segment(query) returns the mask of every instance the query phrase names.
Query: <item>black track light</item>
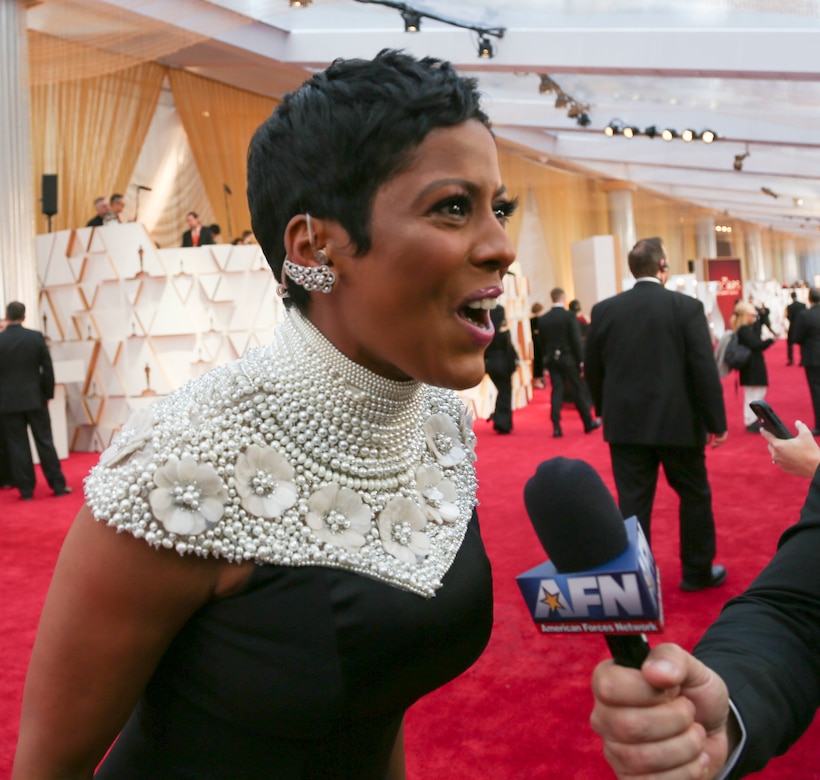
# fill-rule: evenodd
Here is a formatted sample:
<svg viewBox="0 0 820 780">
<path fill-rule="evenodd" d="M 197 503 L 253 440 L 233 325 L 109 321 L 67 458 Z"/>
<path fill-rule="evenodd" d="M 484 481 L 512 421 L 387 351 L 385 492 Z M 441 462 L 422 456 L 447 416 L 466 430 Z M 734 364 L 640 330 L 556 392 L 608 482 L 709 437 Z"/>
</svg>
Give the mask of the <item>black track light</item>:
<svg viewBox="0 0 820 780">
<path fill-rule="evenodd" d="M 679 135 L 677 133 L 674 129 L 667 128 L 662 131 L 661 136 L 665 142 L 671 141 Z"/>
<path fill-rule="evenodd" d="M 644 135 L 650 138 L 655 138 L 658 133 L 656 126 L 653 125 L 648 127 L 644 131 Z"/>
<path fill-rule="evenodd" d="M 586 127 L 590 125 L 591 121 L 590 117 L 586 112 L 582 112 L 576 117 L 576 121 L 578 125 L 582 127 Z"/>
<path fill-rule="evenodd" d="M 409 9 L 405 9 L 400 12 L 401 16 L 404 21 L 405 27 L 405 32 L 419 32 L 421 24 L 421 14 L 416 11 Z"/>
<path fill-rule="evenodd" d="M 681 133 L 681 139 L 685 142 L 690 142 L 694 140 L 695 136 L 695 132 L 690 129 L 684 129 Z"/>
<path fill-rule="evenodd" d="M 478 43 L 478 55 L 482 58 L 492 58 L 494 55 L 494 48 L 489 38 L 484 35 L 480 35 Z"/>
<path fill-rule="evenodd" d="M 700 135 L 700 139 L 705 143 L 711 143 L 716 140 L 717 137 L 715 132 L 708 129 L 703 131 Z"/>
<path fill-rule="evenodd" d="M 419 32 L 422 18 L 428 18 L 479 34 L 478 49 L 478 56 L 484 58 L 490 58 L 494 56 L 494 48 L 489 37 L 503 38 L 506 31 L 506 27 L 488 27 L 462 21 L 425 10 L 418 10 L 399 0 L 355 0 L 360 3 L 385 6 L 399 10 L 401 16 L 404 22 L 406 32 Z M 290 0 L 291 5 L 298 4 L 304 5 L 309 4 L 312 0 Z"/>
<path fill-rule="evenodd" d="M 570 102 L 570 98 L 563 92 L 559 91 L 555 101 L 555 108 L 562 109 L 567 107 Z"/>
<path fill-rule="evenodd" d="M 638 128 L 630 126 L 623 127 L 622 133 L 626 139 L 631 139 L 640 132 Z"/>
</svg>

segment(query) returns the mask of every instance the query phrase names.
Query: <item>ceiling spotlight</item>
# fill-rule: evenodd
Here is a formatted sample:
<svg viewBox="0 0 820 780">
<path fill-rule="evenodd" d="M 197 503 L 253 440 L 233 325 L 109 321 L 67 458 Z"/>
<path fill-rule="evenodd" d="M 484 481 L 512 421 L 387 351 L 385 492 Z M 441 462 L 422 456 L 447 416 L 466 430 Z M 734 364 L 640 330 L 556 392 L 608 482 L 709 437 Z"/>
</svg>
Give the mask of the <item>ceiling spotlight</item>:
<svg viewBox="0 0 820 780">
<path fill-rule="evenodd" d="M 700 135 L 700 139 L 705 143 L 711 143 L 716 140 L 717 136 L 713 131 L 707 129 L 703 131 Z"/>
<path fill-rule="evenodd" d="M 540 82 L 538 91 L 542 94 L 550 94 L 554 91 L 555 85 L 551 78 L 546 74 L 540 74 Z"/>
<path fill-rule="evenodd" d="M 310 6 L 311 0 L 290 0 L 289 6 L 293 8 L 305 7 Z"/>
<path fill-rule="evenodd" d="M 590 117 L 586 112 L 582 112 L 576 117 L 576 121 L 578 125 L 582 127 L 586 127 L 590 125 L 591 121 Z"/>
<path fill-rule="evenodd" d="M 405 25 L 405 32 L 419 32 L 421 23 L 421 14 L 411 9 L 405 9 L 400 12 Z"/>
<path fill-rule="evenodd" d="M 621 132 L 619 127 L 611 123 L 605 127 L 603 133 L 608 137 L 612 137 L 617 134 Z"/>
<path fill-rule="evenodd" d="M 803 198 L 799 197 L 794 197 L 793 200 L 794 206 L 798 207 L 802 206 L 804 202 Z"/>
<path fill-rule="evenodd" d="M 769 188 L 764 186 L 765 187 L 761 187 L 761 191 L 765 194 L 769 195 L 771 197 L 776 199 L 780 196 L 779 195 Z"/>
<path fill-rule="evenodd" d="M 690 129 L 686 129 L 681 132 L 681 139 L 686 142 L 690 142 L 694 140 L 695 136 L 695 132 Z"/>
<path fill-rule="evenodd" d="M 640 132 L 639 131 L 638 128 L 629 126 L 623 128 L 622 132 L 625 138 L 631 139 Z"/>
<path fill-rule="evenodd" d="M 649 138 L 654 138 L 658 134 L 656 126 L 653 125 L 648 127 L 644 130 L 644 134 Z"/>
<path fill-rule="evenodd" d="M 570 102 L 570 98 L 563 92 L 559 91 L 555 101 L 555 108 L 562 109 L 567 107 Z"/>
<path fill-rule="evenodd" d="M 572 101 L 569 105 L 567 116 L 570 118 L 575 118 L 581 114 L 587 107 L 580 104 L 576 102 Z"/>
<path fill-rule="evenodd" d="M 492 58 L 494 55 L 494 50 L 491 41 L 484 35 L 480 35 L 478 43 L 478 55 L 482 58 Z"/>
<path fill-rule="evenodd" d="M 661 136 L 664 141 L 670 141 L 677 137 L 677 131 L 667 128 L 662 131 Z"/>
<path fill-rule="evenodd" d="M 747 144 L 746 149 L 746 153 L 742 154 L 735 155 L 733 165 L 734 171 L 741 171 L 743 167 L 743 162 L 750 154 Z"/>
</svg>

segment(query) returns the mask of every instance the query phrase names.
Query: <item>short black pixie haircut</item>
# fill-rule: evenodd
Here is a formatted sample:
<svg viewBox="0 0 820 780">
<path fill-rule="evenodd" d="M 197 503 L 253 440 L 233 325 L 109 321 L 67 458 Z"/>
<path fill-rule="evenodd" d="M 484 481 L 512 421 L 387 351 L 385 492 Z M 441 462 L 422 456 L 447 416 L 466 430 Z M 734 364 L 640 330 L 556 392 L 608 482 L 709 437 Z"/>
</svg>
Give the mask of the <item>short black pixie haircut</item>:
<svg viewBox="0 0 820 780">
<path fill-rule="evenodd" d="M 370 219 L 375 192 L 409 163 L 413 152 L 434 128 L 454 126 L 474 118 L 490 129 L 489 117 L 480 109 L 476 79 L 459 76 L 451 64 L 431 57 L 417 59 L 405 53 L 384 49 L 373 59 L 338 60 L 284 97 L 271 116 L 257 129 L 251 141 L 248 156 L 247 192 L 253 231 L 276 278 L 280 279 L 285 254 L 284 231 L 291 218 L 302 213 L 339 222 L 349 234 L 359 256 L 370 248 Z M 305 310 L 309 297 L 300 286 L 290 283 L 287 302 Z"/>
</svg>

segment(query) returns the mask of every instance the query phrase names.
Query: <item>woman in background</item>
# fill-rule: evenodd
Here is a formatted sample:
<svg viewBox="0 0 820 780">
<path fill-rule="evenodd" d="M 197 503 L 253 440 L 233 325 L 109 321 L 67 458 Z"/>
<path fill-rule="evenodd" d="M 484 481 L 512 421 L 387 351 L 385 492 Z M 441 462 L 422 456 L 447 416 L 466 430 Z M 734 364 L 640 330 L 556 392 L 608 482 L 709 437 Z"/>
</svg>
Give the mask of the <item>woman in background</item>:
<svg viewBox="0 0 820 780">
<path fill-rule="evenodd" d="M 496 388 L 497 392 L 494 409 L 490 419 L 496 432 L 502 434 L 511 433 L 513 426 L 512 389 L 512 378 L 518 364 L 518 356 L 514 346 L 503 306 L 497 306 L 489 312 L 494 328 L 493 340 L 485 351 L 485 369 Z"/>
<path fill-rule="evenodd" d="M 402 730 L 404 712 L 415 700 L 469 668 L 487 644 L 492 623 L 491 577 L 475 514 L 474 433 L 456 389 L 474 387 L 484 375 L 483 352 L 494 336 L 490 316 L 515 251 L 503 228 L 514 207 L 501 181 L 495 144 L 473 80 L 459 77 L 446 62 L 385 51 L 372 60 L 337 61 L 286 97 L 253 137 L 249 153 L 248 193 L 253 229 L 286 299 L 287 315 L 272 343 L 195 380 L 130 420 L 86 480 L 86 503 L 68 533 L 45 605 L 27 676 L 14 780 L 93 777 L 108 779 L 398 780 L 404 777 Z"/>
<path fill-rule="evenodd" d="M 736 332 L 739 343 L 752 351 L 747 363 L 739 371 L 739 381 L 744 390 L 743 417 L 747 432 L 758 433 L 762 426 L 749 406 L 751 401 L 765 399 L 768 382 L 767 369 L 763 352 L 774 344 L 774 338 L 762 339 L 755 327 L 758 316 L 758 311 L 753 304 L 741 301 L 735 305 L 733 316 L 730 321 L 731 329 Z"/>
</svg>

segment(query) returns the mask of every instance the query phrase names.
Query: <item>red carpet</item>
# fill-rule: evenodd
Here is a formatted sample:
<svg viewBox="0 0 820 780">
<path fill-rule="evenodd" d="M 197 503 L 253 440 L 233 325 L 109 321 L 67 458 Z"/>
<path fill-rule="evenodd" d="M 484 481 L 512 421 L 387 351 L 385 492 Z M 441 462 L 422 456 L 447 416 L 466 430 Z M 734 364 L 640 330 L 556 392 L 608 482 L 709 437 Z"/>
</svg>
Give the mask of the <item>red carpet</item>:
<svg viewBox="0 0 820 780">
<path fill-rule="evenodd" d="M 601 756 L 600 743 L 587 724 L 592 701 L 588 681 L 595 664 L 607 656 L 603 640 L 597 637 L 543 636 L 537 632 L 518 592 L 515 576 L 545 559 L 523 507 L 522 487 L 540 461 L 558 455 L 581 458 L 593 464 L 613 490 L 608 450 L 599 431 L 586 436 L 573 407 L 563 412 L 564 439 L 552 440 L 547 390 L 539 390 L 529 408 L 515 413 L 515 429 L 510 436 L 497 436 L 486 422 L 477 421 L 482 531 L 494 571 L 496 605 L 494 634 L 484 655 L 467 673 L 415 705 L 406 721 L 409 780 L 485 778 L 489 780 L 596 780 L 612 776 Z M 653 518 L 654 547 L 665 585 L 666 638 L 690 648 L 727 599 L 741 591 L 769 559 L 782 530 L 797 519 L 809 482 L 783 474 L 770 463 L 763 438 L 745 433 L 741 417 L 741 399 L 731 378 L 724 381 L 730 436 L 726 445 L 707 454 L 718 530 L 718 559 L 730 569 L 727 585 L 717 590 L 685 595 L 678 588 L 677 498 L 661 478 Z M 3 672 L 0 684 L 0 778 L 10 774 L 24 676 L 40 610 L 63 535 L 81 502 L 81 480 L 98 456 L 77 452 L 63 465 L 75 493 L 67 498 L 54 499 L 41 481 L 32 503 L 19 502 L 15 491 L 0 491 L 0 563 L 2 567 L 0 641 Z M 766 353 L 770 376 L 769 402 L 792 429 L 795 418 L 814 425 L 804 373 L 799 367 L 785 367 L 785 343 L 779 343 Z M 820 780 L 816 757 L 820 728 L 817 721 L 794 748 L 755 777 L 776 780 Z"/>
</svg>

